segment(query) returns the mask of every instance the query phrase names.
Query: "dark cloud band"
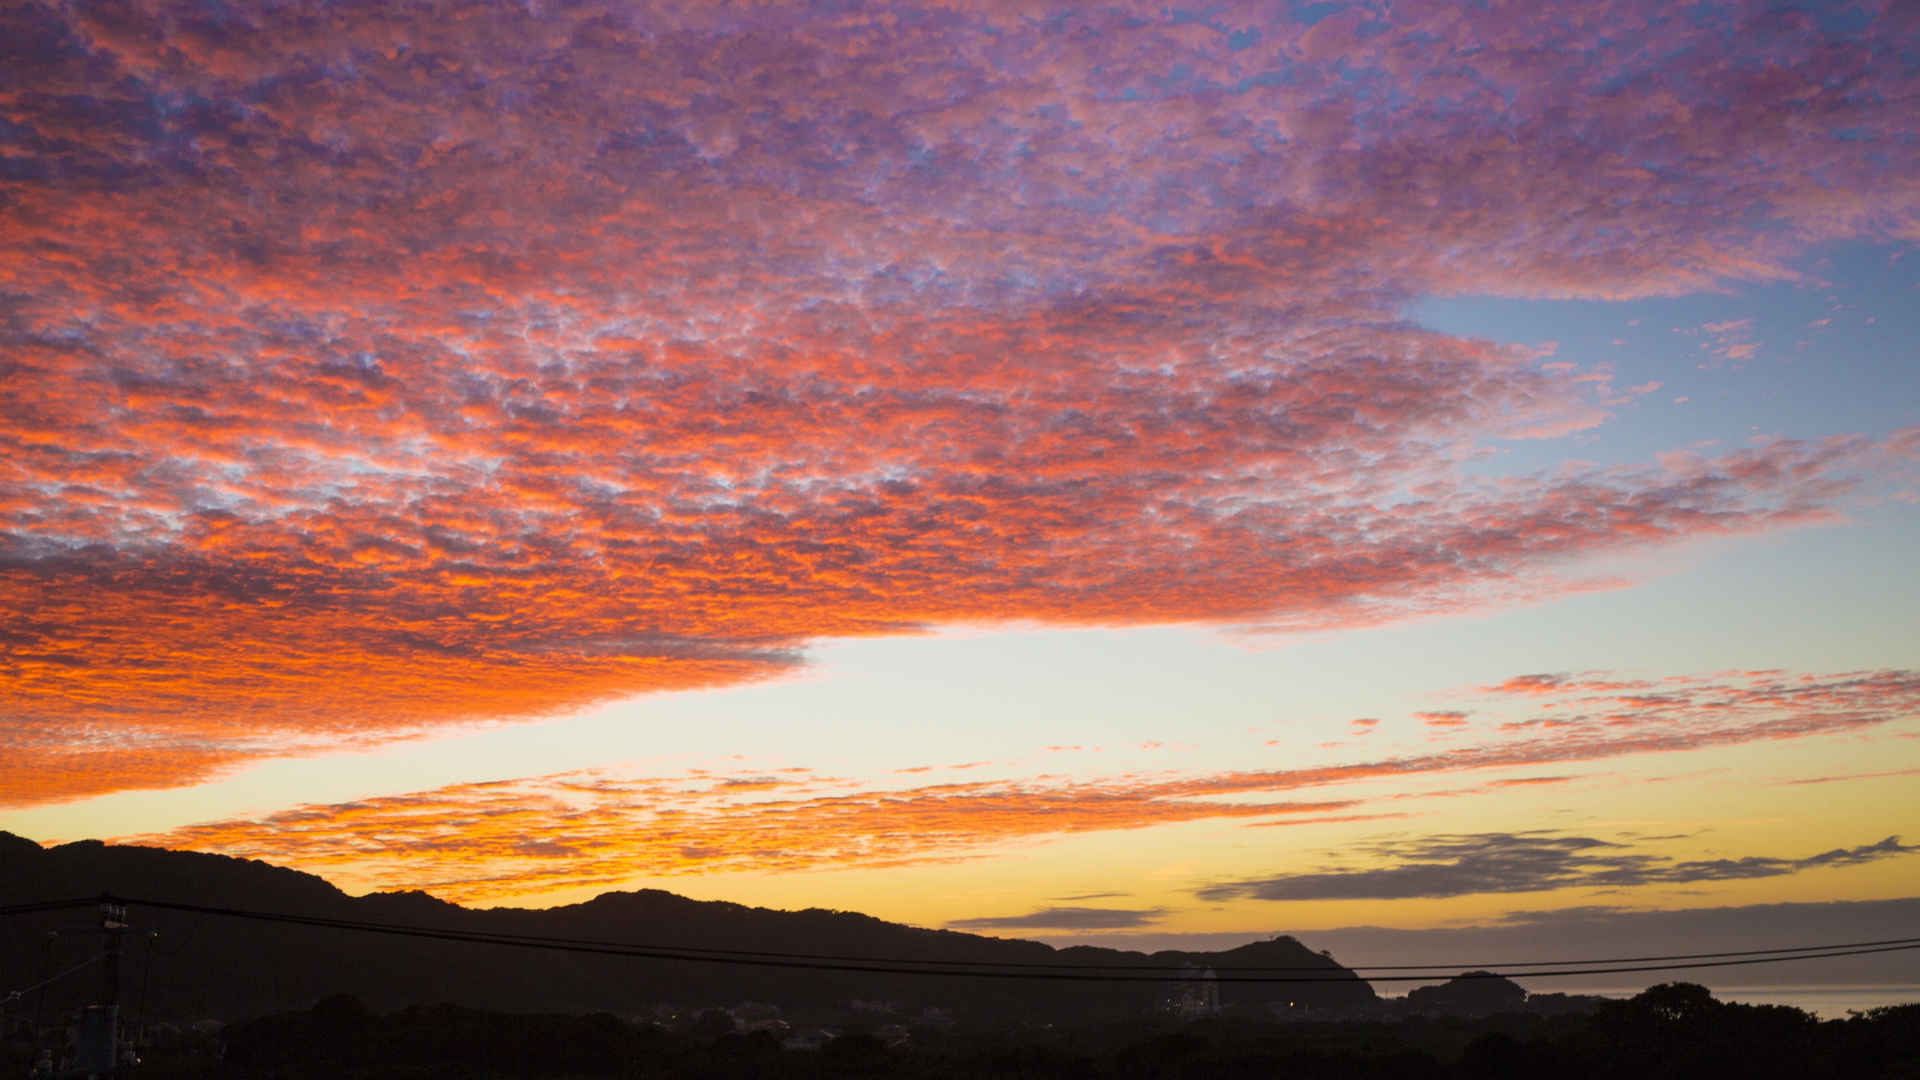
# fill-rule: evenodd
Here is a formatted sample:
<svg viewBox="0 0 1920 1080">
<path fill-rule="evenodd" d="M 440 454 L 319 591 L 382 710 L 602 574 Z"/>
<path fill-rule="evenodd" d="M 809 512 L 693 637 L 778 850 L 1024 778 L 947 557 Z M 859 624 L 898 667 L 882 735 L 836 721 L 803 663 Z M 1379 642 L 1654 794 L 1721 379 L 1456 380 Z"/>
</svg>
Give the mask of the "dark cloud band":
<svg viewBox="0 0 1920 1080">
<path fill-rule="evenodd" d="M 1801 857 L 1752 856 L 1733 859 L 1681 860 L 1634 850 L 1626 845 L 1585 837 L 1545 833 L 1491 833 L 1384 842 L 1371 846 L 1366 853 L 1389 865 L 1216 883 L 1195 892 L 1203 900 L 1251 899 L 1285 901 L 1436 898 L 1480 894 L 1539 892 L 1563 888 L 1627 888 L 1657 884 L 1684 884 L 1781 876 L 1813 868 L 1862 864 L 1919 852 L 1920 846 L 1902 844 L 1893 835 L 1878 842 Z"/>
</svg>

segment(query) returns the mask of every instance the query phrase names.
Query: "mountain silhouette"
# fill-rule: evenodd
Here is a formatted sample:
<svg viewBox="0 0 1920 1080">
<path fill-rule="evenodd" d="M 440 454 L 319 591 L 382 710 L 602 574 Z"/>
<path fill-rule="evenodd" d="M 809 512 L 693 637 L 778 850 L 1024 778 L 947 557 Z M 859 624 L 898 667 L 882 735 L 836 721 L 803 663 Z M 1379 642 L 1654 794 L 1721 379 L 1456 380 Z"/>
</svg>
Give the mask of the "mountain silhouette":
<svg viewBox="0 0 1920 1080">
<path fill-rule="evenodd" d="M 544 909 L 468 909 L 416 891 L 351 896 L 317 876 L 261 862 L 211 854 L 83 841 L 48 848 L 0 831 L 0 906 L 112 894 L 130 901 L 119 990 L 124 1009 L 157 1020 L 233 1019 L 308 1007 L 332 995 L 355 995 L 377 1010 L 443 1002 L 502 1011 L 640 1013 L 666 1004 L 688 1009 L 758 1000 L 794 1010 L 842 1007 L 856 999 L 914 1015 L 932 1007 L 981 1022 L 1078 1020 L 1140 1015 L 1203 969 L 1224 977 L 1253 968 L 1303 968 L 1332 981 L 1278 983 L 1218 982 L 1218 1003 L 1226 1011 L 1347 1010 L 1375 1003 L 1372 987 L 1336 962 L 1285 936 L 1221 952 L 1128 952 L 1084 946 L 1057 950 L 1045 944 L 905 926 L 849 911 L 781 911 L 690 899 L 656 889 L 607 893 L 583 903 Z M 1065 981 L 914 975 L 595 955 L 369 933 L 143 907 L 140 899 L 452 931 L 599 940 L 676 949 L 739 950 L 887 961 L 958 961 L 977 965 L 1060 964 L 1085 975 L 1132 964 L 1166 970 L 1168 981 Z M 80 908 L 0 919 L 0 966 L 12 987 L 32 984 L 101 953 L 98 914 Z M 105 994 L 101 964 L 53 983 L 46 1008 L 67 1008 Z"/>
<path fill-rule="evenodd" d="M 1453 1015 L 1490 1015 L 1521 1011 L 1529 997 L 1526 990 L 1511 980 L 1483 970 L 1475 970 L 1455 977 L 1443 984 L 1412 989 L 1406 996 L 1406 1004 L 1412 1011 Z"/>
</svg>

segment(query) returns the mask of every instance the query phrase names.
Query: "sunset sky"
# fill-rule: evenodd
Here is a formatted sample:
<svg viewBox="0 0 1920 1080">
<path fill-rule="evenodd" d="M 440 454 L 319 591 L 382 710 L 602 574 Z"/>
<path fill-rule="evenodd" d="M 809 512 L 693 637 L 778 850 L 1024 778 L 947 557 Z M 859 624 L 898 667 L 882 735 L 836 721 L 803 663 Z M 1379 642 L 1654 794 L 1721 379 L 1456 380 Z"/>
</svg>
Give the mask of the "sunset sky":
<svg viewBox="0 0 1920 1080">
<path fill-rule="evenodd" d="M 350 891 L 418 887 L 460 903 L 546 905 L 631 887 L 1052 940 L 1218 941 L 1369 925 L 1419 931 L 1635 916 L 1920 898 L 1920 4 L 1296 3 L 1040 7 L 1030 3 L 229 2 L 10 3 L 0 39 L 0 826 L 45 843 L 93 837 L 240 854 L 321 874 Z"/>
</svg>

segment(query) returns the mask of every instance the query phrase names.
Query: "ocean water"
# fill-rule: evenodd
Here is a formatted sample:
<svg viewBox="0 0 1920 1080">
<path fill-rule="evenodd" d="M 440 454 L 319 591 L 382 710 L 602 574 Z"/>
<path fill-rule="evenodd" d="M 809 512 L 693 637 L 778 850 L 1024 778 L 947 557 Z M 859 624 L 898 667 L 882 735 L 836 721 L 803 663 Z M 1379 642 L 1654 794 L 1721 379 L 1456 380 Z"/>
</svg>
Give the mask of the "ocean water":
<svg viewBox="0 0 1920 1080">
<path fill-rule="evenodd" d="M 1804 1010 L 1824 1019 L 1845 1019 L 1851 1011 L 1862 1011 L 1879 1006 L 1920 1003 L 1920 984 L 1896 984 L 1826 985 L 1771 985 L 1710 987 L 1714 997 L 1720 1001 L 1756 1005 L 1784 1005 Z M 1550 988 L 1540 985 L 1536 990 L 1626 998 L 1637 992 L 1615 987 L 1583 987 L 1556 985 Z"/>
</svg>

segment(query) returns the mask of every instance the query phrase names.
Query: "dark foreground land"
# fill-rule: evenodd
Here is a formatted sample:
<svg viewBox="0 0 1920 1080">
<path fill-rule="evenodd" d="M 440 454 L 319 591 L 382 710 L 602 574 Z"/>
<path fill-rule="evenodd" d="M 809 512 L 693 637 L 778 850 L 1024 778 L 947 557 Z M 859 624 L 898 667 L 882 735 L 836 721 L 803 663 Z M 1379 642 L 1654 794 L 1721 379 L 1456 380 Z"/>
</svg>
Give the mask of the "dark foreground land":
<svg viewBox="0 0 1920 1080">
<path fill-rule="evenodd" d="M 1069 947 L 902 926 L 844 910 L 772 911 L 643 890 L 545 910 L 466 909 L 414 892 L 351 897 L 317 876 L 215 855 L 81 842 L 49 848 L 0 831 L 0 1024 L 0 1080 L 28 1076 L 43 1053 L 53 1069 L 135 1048 L 143 1060 L 129 1078 L 850 1077 L 1458 1077 L 1545 1080 L 1768 1077 L 1920 1080 L 1920 1004 L 1824 1023 L 1797 1009 L 1720 1004 L 1699 986 L 1666 983 L 1627 1001 L 1535 993 L 1482 970 L 1388 1000 L 1334 959 L 1285 934 L 1223 951 L 1139 953 Z"/>
<path fill-rule="evenodd" d="M 577 1016 L 499 1013 L 453 1006 L 412 1007 L 381 1015 L 344 996 L 303 1011 L 270 1015 L 212 1031 L 168 1031 L 153 1039 L 133 1076 L 238 1078 L 671 1077 L 1325 1077 L 1349 1080 L 1372 1078 L 1676 1078 L 1745 1077 L 1920 1078 L 1920 1004 L 1889 1007 L 1825 1023 L 1792 1008 L 1719 1003 L 1697 985 L 1667 984 L 1585 1014 L 1416 1017 L 1391 1021 L 1272 1022 L 1224 1017 L 1185 1021 L 1159 1018 L 1102 1026 L 1015 1030 L 909 1029 L 901 1025 L 850 1027 L 812 1047 L 805 1037 L 773 1030 L 741 1032 L 717 1010 L 670 1024 L 626 1021 L 607 1014 Z M 26 1075 L 27 1063 L 18 1044 L 7 1047 L 8 1075 Z"/>
</svg>

